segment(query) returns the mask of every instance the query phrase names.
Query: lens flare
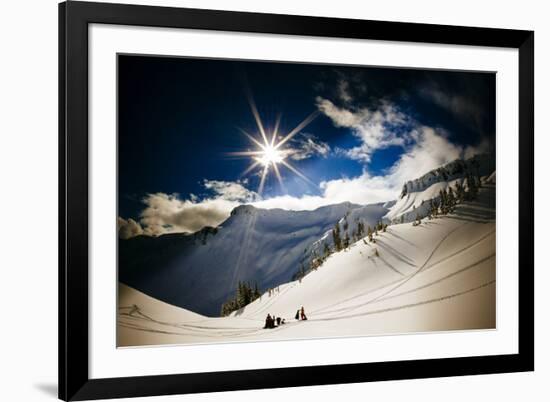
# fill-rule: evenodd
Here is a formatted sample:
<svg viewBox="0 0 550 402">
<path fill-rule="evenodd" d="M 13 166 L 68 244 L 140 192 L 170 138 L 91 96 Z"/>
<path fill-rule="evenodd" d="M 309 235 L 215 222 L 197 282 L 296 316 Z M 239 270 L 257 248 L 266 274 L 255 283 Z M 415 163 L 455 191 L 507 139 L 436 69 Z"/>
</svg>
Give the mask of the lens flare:
<svg viewBox="0 0 550 402">
<path fill-rule="evenodd" d="M 256 160 L 260 162 L 263 166 L 275 165 L 282 162 L 284 158 L 283 152 L 279 151 L 274 147 L 270 145 L 263 147 L 263 150 L 260 156 L 256 157 Z"/>
<path fill-rule="evenodd" d="M 302 130 L 318 116 L 318 111 L 309 115 L 292 130 L 285 134 L 279 135 L 280 127 L 280 114 L 277 118 L 273 130 L 269 132 L 265 129 L 259 113 L 251 94 L 249 93 L 248 98 L 251 110 L 258 128 L 260 139 L 242 129 L 239 129 L 258 149 L 238 152 L 232 152 L 228 155 L 239 157 L 246 157 L 252 159 L 252 164 L 243 172 L 242 177 L 253 172 L 258 172 L 261 178 L 258 190 L 258 194 L 262 194 L 269 171 L 273 170 L 282 190 L 285 191 L 282 175 L 279 169 L 279 165 L 284 166 L 298 177 L 310 185 L 316 185 L 288 161 L 287 157 L 298 151 L 288 146 L 288 141 Z"/>
</svg>

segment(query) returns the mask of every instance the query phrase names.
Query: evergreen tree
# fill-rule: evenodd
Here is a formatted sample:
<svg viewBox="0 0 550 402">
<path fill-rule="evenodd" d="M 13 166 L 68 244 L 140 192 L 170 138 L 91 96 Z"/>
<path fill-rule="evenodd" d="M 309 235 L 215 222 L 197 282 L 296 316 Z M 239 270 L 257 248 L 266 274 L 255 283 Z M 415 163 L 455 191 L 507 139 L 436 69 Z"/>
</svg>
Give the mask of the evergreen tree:
<svg viewBox="0 0 550 402">
<path fill-rule="evenodd" d="M 256 281 L 253 289 L 249 282 L 239 281 L 236 289 L 235 296 L 231 299 L 223 303 L 220 310 L 220 314 L 223 316 L 227 316 L 232 312 L 241 308 L 242 308 L 251 303 L 262 296 L 259 290 Z"/>
<path fill-rule="evenodd" d="M 333 239 L 336 251 L 340 251 L 342 248 L 342 241 L 340 235 L 340 228 L 338 223 L 337 222 L 332 232 L 333 236 Z"/>
<path fill-rule="evenodd" d="M 439 199 L 439 204 L 440 208 L 439 209 L 442 215 L 445 215 L 447 212 L 447 195 L 445 191 L 444 190 L 440 190 L 439 195 L 440 201 Z"/>
<path fill-rule="evenodd" d="M 328 244 L 326 243 L 324 243 L 324 254 L 325 258 L 329 256 L 330 254 L 330 248 Z"/>
<path fill-rule="evenodd" d="M 459 181 L 457 181 L 455 185 L 456 203 L 459 203 L 463 201 L 464 199 L 464 188 L 461 182 Z"/>
<path fill-rule="evenodd" d="M 246 304 L 246 299 L 245 284 L 239 281 L 238 285 L 237 298 L 238 307 L 243 306 Z"/>
<path fill-rule="evenodd" d="M 293 279 L 295 280 L 297 279 L 301 281 L 301 277 L 302 278 L 305 276 L 306 272 L 305 268 L 302 261 L 302 263 L 300 263 L 300 267 L 298 271 L 294 276 Z"/>
<path fill-rule="evenodd" d="M 241 281 L 239 281 L 238 284 L 236 294 L 236 304 L 239 305 L 242 303 L 243 287 Z"/>
<path fill-rule="evenodd" d="M 247 287 L 246 300 L 246 304 L 247 304 L 251 303 L 254 299 L 254 293 L 252 288 L 249 282 L 247 282 Z"/>
<path fill-rule="evenodd" d="M 468 190 L 466 193 L 466 199 L 470 200 L 474 200 L 477 196 L 478 192 L 478 181 L 472 174 L 468 174 L 467 179 L 466 177 L 467 182 Z"/>
<path fill-rule="evenodd" d="M 357 225 L 357 234 L 358 238 L 362 238 L 364 234 L 365 231 L 363 222 L 361 221 L 359 221 Z"/>
<path fill-rule="evenodd" d="M 448 202 L 448 206 L 449 212 L 451 212 L 453 211 L 456 204 L 456 200 L 455 195 L 451 187 L 449 187 L 448 190 L 447 198 Z"/>
<path fill-rule="evenodd" d="M 350 239 L 347 232 L 346 232 L 343 244 L 344 249 L 347 249 L 350 245 Z"/>
</svg>

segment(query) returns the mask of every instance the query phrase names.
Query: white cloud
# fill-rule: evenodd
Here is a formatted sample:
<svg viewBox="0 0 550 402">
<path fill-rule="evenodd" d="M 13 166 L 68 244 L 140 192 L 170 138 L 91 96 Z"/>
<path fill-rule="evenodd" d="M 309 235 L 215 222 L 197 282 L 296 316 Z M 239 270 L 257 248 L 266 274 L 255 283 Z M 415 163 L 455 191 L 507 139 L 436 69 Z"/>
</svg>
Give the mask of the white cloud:
<svg viewBox="0 0 550 402">
<path fill-rule="evenodd" d="M 317 140 L 316 137 L 311 134 L 305 133 L 301 133 L 292 139 L 292 148 L 289 154 L 289 158 L 293 160 L 301 160 L 310 158 L 317 155 L 322 157 L 326 157 L 330 153 L 331 149 L 327 143 Z"/>
<path fill-rule="evenodd" d="M 416 142 L 407 152 L 403 153 L 397 162 L 383 175 L 372 175 L 365 171 L 359 176 L 352 178 L 343 178 L 320 183 L 322 194 L 318 196 L 305 195 L 301 197 L 281 196 L 255 202 L 253 205 L 262 208 L 278 208 L 294 210 L 311 210 L 326 205 L 348 201 L 359 204 L 366 204 L 392 200 L 397 197 L 406 181 L 416 178 L 429 171 L 460 157 L 463 151 L 461 147 L 450 143 L 445 137 L 428 127 L 420 127 L 411 132 L 411 136 L 415 138 Z"/>
<path fill-rule="evenodd" d="M 136 225 L 140 226 L 141 232 L 128 232 L 128 237 L 142 233 L 148 235 L 156 236 L 162 234 L 180 232 L 195 232 L 206 226 L 218 226 L 228 217 L 232 209 L 241 204 L 253 202 L 258 199 L 258 194 L 245 188 L 246 181 L 228 182 L 214 180 L 210 181 L 206 180 L 202 183 L 206 189 L 212 192 L 212 196 L 199 200 L 196 195 L 191 194 L 189 199 L 181 199 L 178 194 L 169 194 L 161 193 L 147 194 L 142 201 L 146 206 L 140 215 L 139 224 L 133 221 Z"/>
<path fill-rule="evenodd" d="M 350 103 L 353 99 L 353 98 L 350 93 L 350 86 L 348 81 L 344 79 L 340 79 L 338 82 L 337 91 L 338 89 L 338 95 L 341 100 L 347 103 Z"/>
<path fill-rule="evenodd" d="M 388 147 L 393 145 L 404 146 L 410 142 L 409 128 L 414 123 L 410 118 L 403 113 L 394 105 L 388 102 L 382 102 L 378 108 L 374 109 L 369 109 L 368 107 L 356 108 L 347 108 L 339 107 L 329 100 L 319 97 L 316 100 L 318 109 L 324 114 L 331 119 L 335 126 L 350 128 L 353 134 L 362 141 L 359 146 L 349 149 L 338 149 L 339 153 L 353 159 L 365 162 L 369 162 L 372 154 L 375 150 Z"/>
<path fill-rule="evenodd" d="M 338 78 L 336 87 L 335 96 L 343 102 L 348 105 L 354 101 L 356 97 L 364 95 L 367 91 L 367 86 L 366 86 L 364 78 L 362 74 L 353 74 L 339 72 L 337 71 Z"/>
<path fill-rule="evenodd" d="M 338 127 L 355 127 L 359 125 L 362 120 L 367 118 L 369 114 L 369 109 L 361 109 L 358 111 L 352 111 L 345 108 L 341 108 L 335 105 L 329 100 L 321 97 L 317 97 L 316 102 L 318 109 L 333 121 L 334 125 Z"/>
<path fill-rule="evenodd" d="M 123 239 L 128 239 L 128 238 L 143 234 L 143 230 L 140 224 L 131 218 L 127 220 L 120 217 L 118 217 L 117 222 L 117 228 L 119 237 Z"/>
<path fill-rule="evenodd" d="M 203 184 L 205 188 L 214 192 L 218 196 L 215 198 L 220 198 L 228 201 L 249 202 L 257 198 L 257 194 L 243 187 L 247 184 L 247 179 L 235 182 L 231 182 L 214 180 L 204 180 Z"/>
</svg>

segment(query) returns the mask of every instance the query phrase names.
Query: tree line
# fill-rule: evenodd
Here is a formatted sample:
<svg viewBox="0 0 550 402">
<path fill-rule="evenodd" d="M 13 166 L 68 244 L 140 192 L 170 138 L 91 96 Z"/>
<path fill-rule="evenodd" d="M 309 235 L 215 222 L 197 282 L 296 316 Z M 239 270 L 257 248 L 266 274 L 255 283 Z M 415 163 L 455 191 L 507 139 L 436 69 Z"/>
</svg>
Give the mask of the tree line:
<svg viewBox="0 0 550 402">
<path fill-rule="evenodd" d="M 353 243 L 362 239 L 366 243 L 365 237 L 371 243 L 376 243 L 375 237 L 380 232 L 386 232 L 388 224 L 381 222 L 376 223 L 371 229 L 370 225 L 366 226 L 361 219 L 358 219 L 356 227 L 352 232 L 350 237 L 349 230 L 348 215 L 346 215 L 341 223 L 337 222 L 334 226 L 332 232 L 333 248 L 328 243 L 324 242 L 322 255 L 318 255 L 317 251 L 314 250 L 309 261 L 304 264 L 304 260 L 301 261 L 298 271 L 292 276 L 292 280 L 300 280 L 310 272 L 317 269 L 333 253 L 347 250 Z M 303 251 L 308 252 L 307 249 Z"/>
<path fill-rule="evenodd" d="M 446 189 L 440 190 L 438 198 L 433 198 L 430 202 L 428 217 L 431 219 L 440 215 L 445 215 L 454 212 L 456 205 L 465 201 L 471 201 L 477 198 L 481 184 L 479 177 L 471 174 L 466 175 L 466 182 L 467 188 L 464 187 L 461 181 L 456 181 L 454 188 L 450 186 Z M 417 215 L 417 220 L 421 219 Z"/>
<path fill-rule="evenodd" d="M 239 281 L 235 294 L 235 297 L 229 300 L 222 304 L 221 309 L 221 316 L 227 316 L 232 312 L 244 307 L 262 296 L 255 281 L 253 288 L 249 282 L 243 282 Z"/>
</svg>

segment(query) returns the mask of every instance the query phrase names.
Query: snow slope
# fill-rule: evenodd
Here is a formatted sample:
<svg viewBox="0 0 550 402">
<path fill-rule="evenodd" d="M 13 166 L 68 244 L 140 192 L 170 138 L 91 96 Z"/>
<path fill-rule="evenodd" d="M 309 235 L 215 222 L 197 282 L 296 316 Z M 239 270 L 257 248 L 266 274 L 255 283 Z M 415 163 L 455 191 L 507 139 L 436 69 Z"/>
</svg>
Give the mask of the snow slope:
<svg viewBox="0 0 550 402">
<path fill-rule="evenodd" d="M 492 173 L 495 169 L 495 161 L 494 156 L 487 154 L 480 154 L 465 160 L 458 159 L 431 171 L 414 180 L 407 181 L 404 185 L 400 198 L 409 193 L 422 191 L 431 186 L 432 184 L 451 180 L 459 178 L 463 178 L 470 174 L 480 177 Z"/>
<path fill-rule="evenodd" d="M 363 224 L 366 232 L 368 226 L 373 227 L 380 221 L 386 222 L 388 220 L 383 217 L 389 213 L 389 209 L 394 205 L 395 201 L 381 203 L 371 204 L 355 208 L 346 213 L 337 223 L 340 230 L 340 235 L 342 240 L 347 234 L 351 240 L 357 232 L 359 223 Z M 322 237 L 310 245 L 305 253 L 304 263 L 318 257 L 323 256 L 325 247 L 334 250 L 334 240 L 332 232 L 333 228 L 331 228 L 324 233 Z"/>
<path fill-rule="evenodd" d="M 407 181 L 403 186 L 401 194 L 384 217 L 385 219 L 395 223 L 402 222 L 411 222 L 416 219 L 417 214 L 421 217 L 426 216 L 429 210 L 429 200 L 439 198 L 439 190 L 447 190 L 448 187 L 455 189 L 455 185 L 458 181 L 467 189 L 466 178 L 469 174 L 475 177 L 489 176 L 495 172 L 494 156 L 483 154 L 472 157 L 466 160 L 458 159 L 431 171 L 414 180 Z"/>
<path fill-rule="evenodd" d="M 183 312 L 181 318 L 165 322 L 155 317 L 142 328 L 127 329 L 132 333 L 139 332 L 139 342 L 131 335 L 119 337 L 119 346 L 145 344 L 222 342 L 366 335 L 371 334 L 495 328 L 495 283 L 496 279 L 495 252 L 495 184 L 487 183 L 480 190 L 478 200 L 458 205 L 454 214 L 430 220 L 424 219 L 421 225 L 413 227 L 411 223 L 390 225 L 385 233 L 379 233 L 375 244 L 365 244 L 361 239 L 345 251 L 332 254 L 320 267 L 299 281 L 284 283 L 271 297 L 267 294 L 229 317 L 221 318 L 186 318 Z M 262 329 L 267 313 L 286 318 L 287 324 L 273 329 Z M 305 309 L 308 321 L 294 321 L 295 311 L 303 305 Z M 144 323 L 143 318 L 123 316 L 125 325 Z M 148 309 L 146 301 L 143 308 Z"/>
<path fill-rule="evenodd" d="M 390 209 L 386 215 L 384 215 L 384 219 L 396 223 L 403 219 L 403 222 L 411 222 L 415 219 L 417 214 L 421 217 L 426 216 L 429 210 L 429 200 L 439 198 L 439 192 L 450 187 L 454 190 L 457 182 L 459 182 L 465 187 L 465 179 L 459 178 L 454 180 L 437 182 L 432 184 L 428 187 L 420 191 L 409 192 L 396 201 L 394 205 Z"/>
</svg>

